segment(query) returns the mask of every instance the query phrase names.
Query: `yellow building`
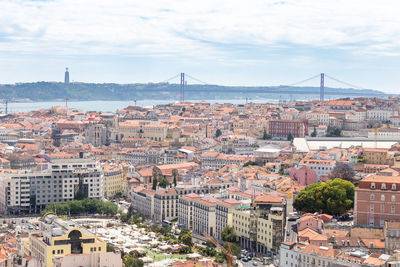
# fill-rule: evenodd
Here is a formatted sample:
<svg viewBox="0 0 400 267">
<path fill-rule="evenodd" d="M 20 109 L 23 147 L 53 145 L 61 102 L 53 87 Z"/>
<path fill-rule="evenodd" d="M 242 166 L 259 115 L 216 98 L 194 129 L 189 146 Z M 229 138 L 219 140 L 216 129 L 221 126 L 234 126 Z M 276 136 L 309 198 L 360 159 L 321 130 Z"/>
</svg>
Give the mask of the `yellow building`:
<svg viewBox="0 0 400 267">
<path fill-rule="evenodd" d="M 250 205 L 247 206 L 243 206 L 232 211 L 232 227 L 239 239 L 239 243 L 241 247 L 246 248 L 251 248 L 250 235 L 251 216 L 250 209 Z"/>
<path fill-rule="evenodd" d="M 40 222 L 40 233 L 33 233 L 30 237 L 30 242 L 31 256 L 36 258 L 44 266 L 49 267 L 53 267 L 53 258 L 73 254 L 78 254 L 101 253 L 106 252 L 106 243 L 91 232 L 77 224 L 76 222 L 63 220 L 53 214 L 47 214 Z"/>
<path fill-rule="evenodd" d="M 103 180 L 104 186 L 103 188 L 105 197 L 110 197 L 114 196 L 116 192 L 121 191 L 119 192 L 124 192 L 125 187 L 124 185 L 125 181 L 124 177 L 124 171 L 122 165 L 118 164 L 111 165 L 106 163 L 103 167 L 104 178 Z"/>
<path fill-rule="evenodd" d="M 285 200 L 272 194 L 256 196 L 251 204 L 251 205 L 238 206 L 232 213 L 232 226 L 239 239 L 239 245 L 243 248 L 248 249 L 261 255 L 265 255 L 270 256 L 277 253 L 284 238 L 285 220 Z"/>
<path fill-rule="evenodd" d="M 388 149 L 374 148 L 365 148 L 364 151 L 365 163 L 370 164 L 377 164 L 384 165 L 388 164 Z"/>
<path fill-rule="evenodd" d="M 119 132 L 123 138 L 145 138 L 149 140 L 156 141 L 164 141 L 167 136 L 168 127 L 163 124 L 158 124 L 153 122 L 136 120 L 127 120 L 119 123 Z"/>
</svg>

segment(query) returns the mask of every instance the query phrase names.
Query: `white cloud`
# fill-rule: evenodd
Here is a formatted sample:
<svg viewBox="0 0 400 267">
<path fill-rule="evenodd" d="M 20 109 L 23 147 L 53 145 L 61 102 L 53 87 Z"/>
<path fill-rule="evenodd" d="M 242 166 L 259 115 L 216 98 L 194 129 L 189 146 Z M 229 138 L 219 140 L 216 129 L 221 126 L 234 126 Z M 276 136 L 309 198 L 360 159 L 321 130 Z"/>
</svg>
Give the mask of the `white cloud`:
<svg viewBox="0 0 400 267">
<path fill-rule="evenodd" d="M 313 47 L 344 48 L 358 53 L 392 55 L 400 53 L 399 45 L 400 35 L 400 17 L 397 13 L 400 7 L 400 2 L 396 0 L 367 1 L 363 0 L 312 0 L 294 0 L 280 1 L 254 0 L 250 1 L 236 0 L 189 0 L 185 1 L 159 0 L 144 1 L 134 0 L 64 0 L 42 1 L 0 0 L 0 50 L 9 51 L 60 55 L 101 54 L 109 55 L 118 54 L 152 56 L 180 56 L 222 59 L 229 55 L 226 46 L 241 44 L 245 45 L 272 46 L 283 44 L 305 45 Z"/>
</svg>

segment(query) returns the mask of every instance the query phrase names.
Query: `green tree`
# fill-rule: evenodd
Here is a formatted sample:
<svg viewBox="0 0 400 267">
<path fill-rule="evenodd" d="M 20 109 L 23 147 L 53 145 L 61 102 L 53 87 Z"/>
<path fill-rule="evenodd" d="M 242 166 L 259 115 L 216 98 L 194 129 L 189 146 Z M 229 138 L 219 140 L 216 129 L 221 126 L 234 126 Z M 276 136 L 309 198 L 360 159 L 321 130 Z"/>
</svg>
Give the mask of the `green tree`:
<svg viewBox="0 0 400 267">
<path fill-rule="evenodd" d="M 157 185 L 158 181 L 157 182 L 158 173 L 156 169 L 154 168 L 153 167 L 152 175 L 153 181 L 152 185 L 152 189 L 155 190 L 157 189 Z"/>
<path fill-rule="evenodd" d="M 253 161 L 248 161 L 244 163 L 243 166 L 244 167 L 257 165 L 258 164 Z"/>
<path fill-rule="evenodd" d="M 236 256 L 238 256 L 241 252 L 241 248 L 237 243 L 227 242 L 224 244 L 224 248 L 228 250 L 228 246 L 230 245 L 230 249 L 232 254 Z"/>
<path fill-rule="evenodd" d="M 193 245 L 192 234 L 190 230 L 185 228 L 184 228 L 180 231 L 178 240 L 185 245 L 191 248 Z"/>
<path fill-rule="evenodd" d="M 237 238 L 238 238 L 232 227 L 228 225 L 222 230 L 221 235 L 221 239 L 226 242 L 230 242 L 233 243 L 237 242 Z"/>
<path fill-rule="evenodd" d="M 209 248 L 215 248 L 216 246 L 209 240 L 207 240 L 205 245 Z"/>
<path fill-rule="evenodd" d="M 127 256 L 124 261 L 125 267 L 142 267 L 144 266 L 144 262 L 140 259 L 135 258 Z"/>
<path fill-rule="evenodd" d="M 265 127 L 263 133 L 263 138 L 261 139 L 266 140 L 272 139 L 272 136 L 269 134 L 267 134 Z"/>
<path fill-rule="evenodd" d="M 339 164 L 335 166 L 329 175 L 329 178 L 332 179 L 338 178 L 349 181 L 353 181 L 354 175 L 354 171 L 350 165 L 342 163 L 344 164 Z"/>
<path fill-rule="evenodd" d="M 342 136 L 341 131 L 342 130 L 336 127 L 328 127 L 328 133 L 325 135 L 328 137 L 338 137 Z"/>
<path fill-rule="evenodd" d="M 173 179 L 173 183 L 176 188 L 177 182 L 178 170 L 177 169 L 173 169 L 172 171 Z"/>
<path fill-rule="evenodd" d="M 311 137 L 316 137 L 317 135 L 316 127 L 314 127 L 314 129 L 312 133 L 311 132 Z"/>
<path fill-rule="evenodd" d="M 114 196 L 114 198 L 121 198 L 123 196 L 123 192 L 121 191 L 117 191 Z"/>
<path fill-rule="evenodd" d="M 46 214 L 50 212 L 56 213 L 59 215 L 66 215 L 71 214 L 75 215 L 82 214 L 94 214 L 99 213 L 113 215 L 117 213 L 118 209 L 117 205 L 111 202 L 107 201 L 103 201 L 96 199 L 90 199 L 86 198 L 81 200 L 72 200 L 65 203 L 48 204 L 42 212 L 42 214 Z"/>
<path fill-rule="evenodd" d="M 281 165 L 281 166 L 278 172 L 280 175 L 284 175 L 285 173 L 285 165 Z"/>
<path fill-rule="evenodd" d="M 215 258 L 215 262 L 220 263 L 222 263 L 220 264 L 224 263 L 225 259 L 225 255 L 221 252 L 217 253 L 217 254 Z"/>
<path fill-rule="evenodd" d="M 319 182 L 308 186 L 303 190 L 300 191 L 293 204 L 293 207 L 299 211 L 315 213 L 313 212 L 320 212 L 335 215 L 343 214 L 344 213 L 352 208 L 354 203 L 354 186 L 351 182 L 337 178 L 323 183 Z"/>
<path fill-rule="evenodd" d="M 160 187 L 165 188 L 170 184 L 168 180 L 166 178 L 162 178 L 162 180 L 161 178 L 158 184 Z"/>
<path fill-rule="evenodd" d="M 108 243 L 107 243 L 106 247 L 106 251 L 109 252 L 115 252 L 115 248 L 112 244 Z"/>
<path fill-rule="evenodd" d="M 289 141 L 293 141 L 294 137 L 293 137 L 292 133 L 289 133 L 287 137 L 288 142 Z"/>
<path fill-rule="evenodd" d="M 222 131 L 219 129 L 217 129 L 216 132 L 215 136 L 218 138 L 218 137 L 222 135 Z"/>
</svg>

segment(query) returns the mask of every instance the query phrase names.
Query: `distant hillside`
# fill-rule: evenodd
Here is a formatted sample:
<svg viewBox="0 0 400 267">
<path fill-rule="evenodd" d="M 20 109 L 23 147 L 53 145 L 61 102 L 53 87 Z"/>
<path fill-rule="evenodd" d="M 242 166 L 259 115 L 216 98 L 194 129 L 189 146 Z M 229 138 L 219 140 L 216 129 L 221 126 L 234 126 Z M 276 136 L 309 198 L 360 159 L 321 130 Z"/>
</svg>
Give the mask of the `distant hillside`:
<svg viewBox="0 0 400 267">
<path fill-rule="evenodd" d="M 88 100 L 125 100 L 136 99 L 140 100 L 147 99 L 166 99 L 175 100 L 179 99 L 179 85 L 166 83 L 130 84 L 120 84 L 106 83 L 102 84 L 90 83 L 72 83 L 66 86 L 64 83 L 48 82 L 38 82 L 34 83 L 21 83 L 10 85 L 0 85 L 0 99 L 6 99 L 12 101 L 23 99 L 33 101 L 50 101 L 68 98 L 71 100 L 81 101 Z M 197 100 L 208 99 L 228 99 L 243 98 L 247 97 L 252 98 L 261 98 L 274 99 L 294 97 L 297 95 L 308 96 L 319 96 L 319 87 L 287 87 L 283 86 L 259 87 L 228 86 L 208 85 L 187 85 L 185 88 L 185 99 Z M 338 88 L 325 88 L 325 92 L 326 98 L 343 97 L 376 96 L 385 96 L 385 93 L 375 90 L 365 90 Z"/>
</svg>

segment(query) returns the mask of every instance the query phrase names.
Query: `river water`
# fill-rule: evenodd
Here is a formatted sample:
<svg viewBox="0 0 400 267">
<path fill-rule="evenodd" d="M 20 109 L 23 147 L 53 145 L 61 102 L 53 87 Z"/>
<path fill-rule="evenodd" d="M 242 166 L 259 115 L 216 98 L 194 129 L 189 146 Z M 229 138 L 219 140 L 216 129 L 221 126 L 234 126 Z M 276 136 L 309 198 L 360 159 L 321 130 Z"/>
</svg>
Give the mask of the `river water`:
<svg viewBox="0 0 400 267">
<path fill-rule="evenodd" d="M 135 105 L 134 100 L 128 101 L 68 101 L 68 107 L 76 108 L 86 112 L 87 111 L 109 111 L 113 112 L 117 110 L 125 108 L 125 107 Z M 8 113 L 19 112 L 27 112 L 42 109 L 49 109 L 54 106 L 65 106 L 65 101 L 49 101 L 47 102 L 29 102 L 25 103 L 19 102 L 12 102 L 8 104 Z M 306 95 L 305 94 L 299 95 L 276 95 L 272 94 L 265 98 L 252 98 L 247 100 L 248 102 L 259 103 L 275 103 L 289 101 L 305 101 L 315 99 L 319 99 L 319 95 L 314 94 Z M 160 100 L 153 100 L 150 99 L 146 100 L 138 100 L 136 103 L 137 106 L 146 107 L 150 107 L 156 105 L 174 103 L 175 101 L 170 99 Z M 210 103 L 223 103 L 242 104 L 246 103 L 246 98 L 237 98 L 235 99 L 220 99 L 204 100 Z M 340 95 L 327 95 L 325 100 L 345 97 Z M 4 112 L 5 106 L 0 104 L 0 112 Z M 189 102 L 198 102 L 201 100 L 185 100 Z M 350 96 L 354 98 L 358 96 Z"/>
<path fill-rule="evenodd" d="M 122 109 L 126 107 L 135 105 L 134 101 L 68 101 L 68 107 L 75 108 L 79 109 L 83 111 L 109 111 L 113 112 L 117 110 Z M 19 112 L 27 112 L 42 109 L 49 109 L 55 106 L 65 106 L 66 102 L 56 101 L 49 102 L 39 102 L 17 103 L 8 103 L 8 113 Z M 137 106 L 146 107 L 150 107 L 156 105 L 173 103 L 175 101 L 169 100 L 138 100 L 136 103 Z M 242 104 L 247 101 L 244 99 L 225 99 L 223 100 L 204 100 L 210 103 L 225 103 Z M 251 100 L 251 102 L 258 103 L 276 103 L 280 100 L 272 99 L 258 99 L 256 100 Z M 189 102 L 199 102 L 199 100 L 186 100 Z M 0 111 L 4 111 L 4 106 L 2 106 Z"/>
</svg>

